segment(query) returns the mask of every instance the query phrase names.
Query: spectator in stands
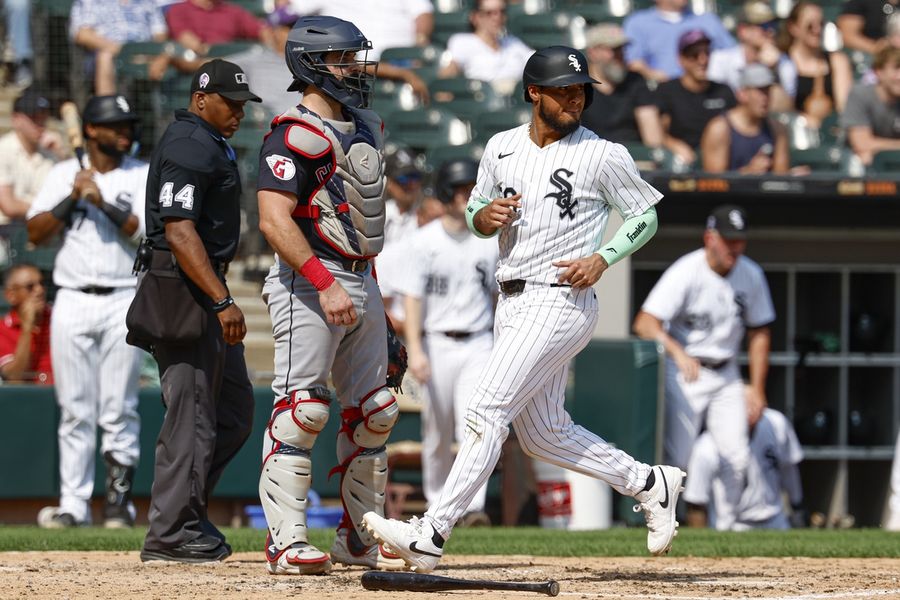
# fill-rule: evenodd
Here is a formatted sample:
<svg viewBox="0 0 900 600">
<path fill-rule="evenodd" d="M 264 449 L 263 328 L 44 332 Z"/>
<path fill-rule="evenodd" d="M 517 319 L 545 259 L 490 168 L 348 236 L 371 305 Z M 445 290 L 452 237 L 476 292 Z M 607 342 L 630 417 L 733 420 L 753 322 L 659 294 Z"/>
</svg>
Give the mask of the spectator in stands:
<svg viewBox="0 0 900 600">
<path fill-rule="evenodd" d="M 679 77 L 683 71 L 682 66 L 678 58 L 678 41 L 685 32 L 698 29 L 703 31 L 715 49 L 727 48 L 736 44 L 715 13 L 708 12 L 698 15 L 691 12 L 687 0 L 655 0 L 656 7 L 637 11 L 626 18 L 623 25 L 626 37 L 630 42 L 625 51 L 625 57 L 629 67 L 650 80 L 661 82 Z"/>
<path fill-rule="evenodd" d="M 367 60 L 379 60 L 382 52 L 389 48 L 429 45 L 433 28 L 433 5 L 427 0 L 367 0 L 363 2 L 356 0 L 277 0 L 276 5 L 288 4 L 296 15 L 318 14 L 332 16 L 359 24 L 362 31 L 373 44 L 373 48 L 368 53 Z M 377 72 L 378 78 L 405 82 L 410 85 L 418 98 L 423 102 L 428 103 L 429 95 L 427 84 L 412 70 L 403 66 L 380 61 Z"/>
<path fill-rule="evenodd" d="M 420 159 L 408 148 L 390 142 L 385 149 L 385 171 L 387 178 L 385 194 L 386 200 L 385 207 L 384 246 L 376 261 L 379 287 L 381 288 L 386 311 L 397 333 L 403 336 L 405 316 L 402 299 L 398 286 L 405 275 L 406 265 L 409 259 L 407 242 L 411 234 L 419 228 L 417 212 L 424 196 L 423 187 L 424 167 Z"/>
<path fill-rule="evenodd" d="M 595 85 L 592 103 L 582 113 L 582 124 L 604 138 L 619 143 L 640 143 L 652 147 L 661 147 L 663 138 L 658 111 L 646 81 L 643 76 L 627 67 L 624 60 L 624 48 L 628 42 L 621 27 L 615 23 L 594 25 L 586 33 L 587 48 L 585 52 L 590 75 L 602 84 Z"/>
<path fill-rule="evenodd" d="M 468 78 L 490 82 L 502 93 L 511 93 L 521 78 L 525 63 L 534 51 L 518 38 L 506 32 L 506 0 L 477 0 L 469 16 L 472 33 L 456 33 L 448 39 L 447 47 L 451 60 L 440 72 L 440 77 L 453 77 L 462 75 Z"/>
<path fill-rule="evenodd" d="M 54 163 L 63 157 L 65 150 L 61 137 L 57 132 L 46 129 L 45 125 L 50 113 L 51 106 L 48 100 L 30 87 L 14 101 L 11 123 L 13 130 L 0 137 L 0 225 L 6 226 L 11 220 L 23 220 L 32 201 Z M 0 232 L 1 237 L 6 232 Z"/>
<path fill-rule="evenodd" d="M 737 95 L 738 106 L 710 120 L 704 131 L 701 143 L 703 170 L 711 173 L 736 172 L 743 174 L 786 173 L 790 170 L 789 148 L 787 134 L 782 125 L 769 117 L 771 93 L 775 80 L 771 68 L 754 62 L 741 70 Z"/>
<path fill-rule="evenodd" d="M 789 111 L 793 106 L 793 99 L 796 92 L 796 72 L 793 62 L 774 44 L 779 21 L 766 0 L 748 0 L 743 6 L 738 17 L 736 32 L 738 45 L 725 49 L 715 50 L 711 53 L 708 74 L 710 80 L 728 84 L 735 93 L 738 89 L 741 70 L 748 64 L 757 63 L 765 65 L 777 73 L 777 78 L 771 89 L 771 110 L 776 111 Z M 785 81 L 792 87 L 784 88 Z"/>
<path fill-rule="evenodd" d="M 270 46 L 274 45 L 271 29 L 263 22 L 241 6 L 222 0 L 186 0 L 170 7 L 165 16 L 172 38 L 200 56 L 208 56 L 211 45 L 238 41 L 257 41 Z"/>
<path fill-rule="evenodd" d="M 46 292 L 41 273 L 36 266 L 24 263 L 13 266 L 7 271 L 4 290 L 5 297 L 11 309 L 0 321 L 0 375 L 5 382 L 30 382 L 51 385 L 53 381 L 50 348 L 50 308 L 46 301 Z"/>
<path fill-rule="evenodd" d="M 870 164 L 877 153 L 886 150 L 900 150 L 900 49 L 888 46 L 879 50 L 874 59 L 873 66 L 877 79 L 877 83 L 858 83 L 851 92 L 845 110 L 841 116 L 841 124 L 846 130 L 849 145 L 865 164 Z"/>
<path fill-rule="evenodd" d="M 780 412 L 759 406 L 749 401 L 750 387 L 746 386 L 748 393 L 747 412 L 750 440 L 750 457 L 746 474 L 746 484 L 730 531 L 743 531 L 754 529 L 786 529 L 805 526 L 806 512 L 803 508 L 803 496 L 799 467 L 803 454 L 796 434 L 789 420 Z M 721 503 L 725 496 L 724 485 L 720 475 L 723 463 L 710 432 L 705 432 L 696 440 L 687 469 L 691 475 L 686 482 L 683 497 L 687 505 L 687 519 L 690 526 L 719 528 L 715 512 L 716 503 Z M 784 510 L 783 493 L 787 495 L 793 510 L 789 519 Z"/>
<path fill-rule="evenodd" d="M 849 0 L 845 2 L 836 24 L 841 34 L 845 49 L 858 50 L 873 55 L 881 48 L 886 45 L 887 25 L 888 19 L 896 13 L 900 7 L 900 0 Z"/>
<path fill-rule="evenodd" d="M 824 119 L 834 111 L 843 112 L 853 79 L 849 58 L 842 52 L 827 52 L 822 49 L 823 13 L 821 7 L 807 0 L 802 0 L 794 6 L 782 28 L 778 42 L 780 49 L 788 54 L 796 68 L 797 76 L 794 109 L 804 114 L 812 127 L 818 127 Z M 786 88 L 793 87 L 789 82 L 783 82 Z"/>
<path fill-rule="evenodd" d="M 32 82 L 32 67 L 33 53 L 30 24 L 32 0 L 5 0 L 4 4 L 6 23 L 6 30 L 9 37 L 11 54 L 14 72 L 13 77 L 14 84 L 21 87 L 28 87 Z"/>
<path fill-rule="evenodd" d="M 699 147 L 703 131 L 710 120 L 736 105 L 735 95 L 727 85 L 710 81 L 707 75 L 710 53 L 711 41 L 702 30 L 696 29 L 683 33 L 678 40 L 678 51 L 683 73 L 679 78 L 661 83 L 656 92 L 656 101 L 659 108 L 664 135 L 664 146 L 670 150 L 678 160 L 686 165 L 693 165 L 696 160 L 696 151 Z"/>
<path fill-rule="evenodd" d="M 164 17 L 154 0 L 125 0 L 113 2 L 106 0 L 74 0 L 69 22 L 70 36 L 74 43 L 91 53 L 85 71 L 94 81 L 94 91 L 96 95 L 113 95 L 117 92 L 115 59 L 124 44 L 130 42 L 161 41 L 167 39 L 167 29 Z M 159 78 L 167 63 L 165 55 L 160 55 L 151 66 L 151 77 Z"/>
</svg>

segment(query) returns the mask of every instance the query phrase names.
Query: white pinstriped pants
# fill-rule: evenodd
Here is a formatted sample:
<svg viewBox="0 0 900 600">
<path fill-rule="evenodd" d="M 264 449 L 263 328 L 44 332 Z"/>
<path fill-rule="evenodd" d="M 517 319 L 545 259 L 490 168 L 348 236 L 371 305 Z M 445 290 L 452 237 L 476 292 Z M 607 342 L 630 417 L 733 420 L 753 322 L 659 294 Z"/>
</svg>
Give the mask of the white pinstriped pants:
<svg viewBox="0 0 900 600">
<path fill-rule="evenodd" d="M 598 316 L 598 303 L 593 289 L 580 290 L 535 286 L 514 297 L 501 296 L 496 313 L 494 346 L 467 410 L 467 432 L 440 497 L 425 514 L 446 538 L 456 521 L 463 516 L 473 497 L 486 482 L 498 460 L 511 422 L 526 454 L 571 470 L 603 480 L 624 495 L 633 496 L 643 489 L 652 468 L 604 442 L 602 438 L 573 422 L 563 406 L 570 360 L 590 342 Z"/>
<path fill-rule="evenodd" d="M 138 379 L 142 352 L 137 348 L 126 344 L 125 314 L 134 296 L 134 288 L 121 288 L 108 295 L 94 295 L 63 288 L 58 291 L 51 315 L 51 354 L 57 399 L 61 412 L 58 434 L 60 455 L 61 509 L 81 521 L 90 522 L 89 502 L 93 491 L 97 425 L 101 428 L 101 451 L 111 452 L 115 460 L 124 465 L 137 465 L 139 452 Z"/>
</svg>

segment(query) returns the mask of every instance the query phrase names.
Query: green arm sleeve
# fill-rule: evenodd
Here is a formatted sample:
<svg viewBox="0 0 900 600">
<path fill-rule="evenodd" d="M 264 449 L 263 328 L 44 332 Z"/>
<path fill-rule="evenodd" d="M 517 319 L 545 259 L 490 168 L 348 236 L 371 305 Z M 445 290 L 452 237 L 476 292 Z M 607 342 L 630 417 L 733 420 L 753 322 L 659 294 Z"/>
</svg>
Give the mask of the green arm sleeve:
<svg viewBox="0 0 900 600">
<path fill-rule="evenodd" d="M 647 211 L 642 214 L 634 216 L 626 220 L 618 230 L 612 240 L 596 251 L 611 266 L 636 251 L 652 238 L 657 231 L 658 223 L 656 208 L 651 206 Z"/>
<path fill-rule="evenodd" d="M 484 197 L 479 195 L 477 196 L 473 195 L 468 201 L 465 214 L 467 225 L 470 231 L 476 236 L 483 239 L 496 236 L 500 231 L 499 227 L 492 235 L 486 235 L 482 233 L 475 227 L 474 222 L 475 214 L 490 203 L 490 199 Z"/>
</svg>

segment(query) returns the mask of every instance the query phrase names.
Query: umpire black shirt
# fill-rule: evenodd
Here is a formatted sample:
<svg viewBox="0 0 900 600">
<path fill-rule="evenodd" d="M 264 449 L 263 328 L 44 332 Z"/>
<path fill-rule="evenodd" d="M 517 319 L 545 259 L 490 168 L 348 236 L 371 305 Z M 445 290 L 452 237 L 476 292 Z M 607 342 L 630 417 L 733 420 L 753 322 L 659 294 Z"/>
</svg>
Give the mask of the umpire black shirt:
<svg viewBox="0 0 900 600">
<path fill-rule="evenodd" d="M 175 115 L 176 121 L 169 125 L 152 154 L 146 190 L 146 232 L 157 248 L 169 249 L 164 230 L 164 221 L 168 218 L 184 218 L 192 220 L 210 259 L 229 262 L 235 254 L 239 240 L 241 184 L 234 151 L 218 131 L 200 117 L 186 110 L 176 110 Z"/>
</svg>

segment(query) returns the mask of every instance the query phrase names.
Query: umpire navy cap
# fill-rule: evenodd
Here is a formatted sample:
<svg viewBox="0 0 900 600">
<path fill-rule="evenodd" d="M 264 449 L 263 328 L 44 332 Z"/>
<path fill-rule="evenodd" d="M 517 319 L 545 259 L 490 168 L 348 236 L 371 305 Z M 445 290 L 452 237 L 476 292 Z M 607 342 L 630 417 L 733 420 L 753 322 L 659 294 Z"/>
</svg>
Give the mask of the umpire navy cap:
<svg viewBox="0 0 900 600">
<path fill-rule="evenodd" d="M 215 93 L 234 101 L 247 101 L 262 102 L 261 98 L 250 91 L 247 76 L 239 66 L 231 62 L 219 59 L 214 59 L 202 65 L 194 74 L 191 86 L 191 94 L 196 92 Z"/>
<path fill-rule="evenodd" d="M 739 240 L 746 239 L 747 231 L 747 219 L 745 210 L 741 207 L 734 205 L 722 205 L 715 208 L 707 219 L 706 228 L 717 231 L 724 239 L 731 240 Z"/>
<path fill-rule="evenodd" d="M 46 113 L 50 112 L 51 106 L 49 100 L 31 88 L 27 88 L 14 102 L 13 107 L 13 112 L 21 113 L 32 117 L 40 113 Z"/>
</svg>

